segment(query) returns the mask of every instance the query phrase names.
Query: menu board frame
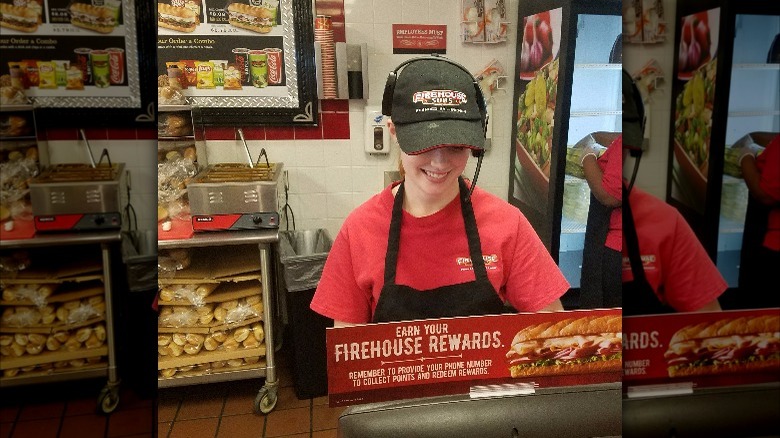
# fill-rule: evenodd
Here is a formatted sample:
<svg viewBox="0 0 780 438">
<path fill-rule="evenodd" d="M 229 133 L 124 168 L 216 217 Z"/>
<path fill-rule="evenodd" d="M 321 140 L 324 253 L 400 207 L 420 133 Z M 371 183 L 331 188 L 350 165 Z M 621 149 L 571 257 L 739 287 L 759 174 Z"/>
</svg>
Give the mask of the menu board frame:
<svg viewBox="0 0 780 438">
<path fill-rule="evenodd" d="M 82 96 L 27 96 L 36 113 L 36 118 L 42 126 L 53 127 L 106 126 L 139 128 L 156 121 L 156 92 L 150 84 L 154 84 L 154 57 L 142 55 L 155 52 L 153 35 L 155 31 L 153 10 L 150 2 L 139 0 L 122 0 L 122 22 L 124 26 L 124 57 L 126 83 L 130 94 L 117 97 L 102 97 L 86 91 Z M 83 38 L 84 45 L 89 46 L 92 40 L 103 36 L 97 35 Z M 49 35 L 32 35 L 33 39 L 40 37 L 47 39 Z"/>
<path fill-rule="evenodd" d="M 270 32 L 259 32 L 227 21 L 228 6 L 245 3 L 245 0 L 215 0 L 204 2 L 198 27 L 193 33 L 184 33 L 159 26 L 157 40 L 158 46 L 157 75 L 165 75 L 171 62 L 190 63 L 182 66 L 190 70 L 195 62 L 195 69 L 207 62 L 213 66 L 212 57 L 227 58 L 225 68 L 238 62 L 234 56 L 236 43 L 242 47 L 257 48 L 251 52 L 263 52 L 265 47 L 274 47 L 282 52 L 282 82 L 263 84 L 264 89 L 253 86 L 252 77 L 242 76 L 242 90 L 229 90 L 219 84 L 207 90 L 201 88 L 199 83 L 190 81 L 188 87 L 181 91 L 187 104 L 197 110 L 199 124 L 206 126 L 236 126 L 238 120 L 242 126 L 258 126 L 279 125 L 318 126 L 318 105 L 312 3 L 305 0 L 278 0 L 278 14 L 276 22 Z M 193 52 L 189 44 L 181 42 L 190 40 L 208 41 L 201 53 Z M 167 0 L 158 0 L 158 5 L 174 3 Z M 266 68 L 271 68 L 270 61 Z"/>
</svg>

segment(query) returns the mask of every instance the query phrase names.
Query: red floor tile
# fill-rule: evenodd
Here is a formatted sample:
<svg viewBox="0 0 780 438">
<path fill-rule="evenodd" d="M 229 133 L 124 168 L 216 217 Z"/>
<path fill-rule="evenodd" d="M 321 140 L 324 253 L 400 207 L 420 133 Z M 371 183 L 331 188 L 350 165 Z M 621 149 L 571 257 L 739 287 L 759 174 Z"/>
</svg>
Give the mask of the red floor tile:
<svg viewBox="0 0 780 438">
<path fill-rule="evenodd" d="M 220 418 L 207 418 L 191 420 L 179 421 L 175 422 L 168 438 L 186 438 L 207 437 L 211 437 L 215 436 L 219 419 Z"/>
<path fill-rule="evenodd" d="M 254 401 L 258 393 L 258 389 L 246 386 L 227 395 L 223 411 L 223 416 L 237 415 L 242 414 L 251 414 L 254 410 Z"/>
<path fill-rule="evenodd" d="M 315 431 L 312 433 L 311 438 L 337 438 L 337 429 L 327 429 L 329 430 Z"/>
<path fill-rule="evenodd" d="M 130 435 L 149 433 L 153 430 L 153 417 L 151 408 L 137 408 L 139 409 L 120 410 L 116 411 L 109 416 L 108 437 L 122 437 Z"/>
<path fill-rule="evenodd" d="M 224 403 L 224 397 L 222 394 L 216 395 L 204 394 L 202 397 L 196 397 L 184 398 L 176 419 L 177 421 L 184 420 L 202 418 L 218 417 L 222 414 L 222 410 Z"/>
<path fill-rule="evenodd" d="M 87 399 L 80 399 L 67 401 L 65 411 L 65 416 L 83 415 L 88 414 L 92 414 L 97 412 L 97 403 L 96 398 L 89 398 Z"/>
<path fill-rule="evenodd" d="M 6 407 L 0 408 L 0 422 L 4 423 L 7 422 L 11 422 L 15 421 L 18 414 L 20 410 L 16 405 L 12 407 Z"/>
<path fill-rule="evenodd" d="M 298 399 L 293 386 L 288 386 L 279 388 L 278 393 L 278 401 L 275 409 L 285 409 L 305 407 L 309 407 L 311 404 L 311 399 Z"/>
<path fill-rule="evenodd" d="M 0 438 L 9 438 L 11 435 L 11 430 L 14 424 L 12 423 L 0 423 Z"/>
<path fill-rule="evenodd" d="M 180 403 L 180 399 L 166 399 L 164 400 L 160 399 L 157 405 L 157 412 L 158 422 L 170 422 L 174 420 L 178 411 Z"/>
<path fill-rule="evenodd" d="M 107 419 L 105 416 L 97 414 L 89 414 L 87 415 L 67 416 L 63 418 L 62 426 L 60 431 L 59 438 L 73 438 L 96 437 L 101 437 L 105 436 Z"/>
<path fill-rule="evenodd" d="M 310 408 L 302 408 L 275 410 L 267 415 L 266 426 L 266 437 L 277 437 L 307 432 L 310 430 Z"/>
<path fill-rule="evenodd" d="M 227 416 L 222 417 L 217 435 L 217 438 L 253 438 L 262 437 L 266 419 L 265 416 L 250 414 L 245 414 L 241 415 Z"/>
<path fill-rule="evenodd" d="M 160 422 L 162 423 L 158 423 L 157 430 L 157 438 L 167 438 L 170 431 L 172 427 L 172 422 Z"/>
<path fill-rule="evenodd" d="M 49 403 L 45 403 L 23 406 L 19 418 L 20 421 L 49 418 L 58 418 L 62 416 L 65 406 L 65 402 L 53 402 Z"/>
<path fill-rule="evenodd" d="M 331 408 L 325 405 L 326 406 L 314 406 L 312 410 L 312 430 L 324 430 L 336 428 L 339 416 L 347 407 L 341 407 Z"/>
<path fill-rule="evenodd" d="M 10 436 L 13 438 L 28 438 L 32 437 L 37 438 L 57 438 L 61 418 L 49 418 L 45 419 L 39 419 L 28 421 L 17 422 L 12 435 Z"/>
</svg>

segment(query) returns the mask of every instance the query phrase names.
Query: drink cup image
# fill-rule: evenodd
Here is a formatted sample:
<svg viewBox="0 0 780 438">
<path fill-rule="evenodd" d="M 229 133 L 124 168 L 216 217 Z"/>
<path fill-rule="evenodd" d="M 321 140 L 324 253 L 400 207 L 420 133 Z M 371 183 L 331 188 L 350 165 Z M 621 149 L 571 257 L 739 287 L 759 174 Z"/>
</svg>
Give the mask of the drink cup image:
<svg viewBox="0 0 780 438">
<path fill-rule="evenodd" d="M 90 53 L 90 63 L 92 68 L 93 82 L 96 87 L 101 88 L 106 88 L 110 86 L 110 75 L 109 56 L 109 52 L 105 50 L 92 50 Z"/>
<path fill-rule="evenodd" d="M 90 52 L 93 50 L 89 48 L 78 48 L 73 50 L 76 56 L 76 65 L 82 70 L 83 84 L 86 85 L 90 85 L 93 83 L 91 62 L 90 61 Z"/>
<path fill-rule="evenodd" d="M 268 85 L 268 79 L 267 56 L 266 52 L 262 50 L 251 50 L 249 54 L 251 82 L 254 87 L 263 88 Z"/>
</svg>

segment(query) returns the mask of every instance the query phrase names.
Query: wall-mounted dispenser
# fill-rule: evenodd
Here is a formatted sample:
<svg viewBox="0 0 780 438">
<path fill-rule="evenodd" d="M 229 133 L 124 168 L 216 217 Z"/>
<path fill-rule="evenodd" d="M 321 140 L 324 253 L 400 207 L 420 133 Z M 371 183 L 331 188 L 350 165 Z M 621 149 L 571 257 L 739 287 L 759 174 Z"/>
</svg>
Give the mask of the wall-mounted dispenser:
<svg viewBox="0 0 780 438">
<path fill-rule="evenodd" d="M 336 57 L 336 70 L 338 94 L 338 99 L 367 99 L 369 91 L 368 88 L 368 56 L 366 43 L 358 44 L 349 44 L 342 42 L 335 43 Z"/>
<path fill-rule="evenodd" d="M 388 154 L 390 149 L 390 138 L 389 129 L 387 126 L 387 116 L 383 115 L 379 106 L 367 106 L 365 109 L 365 140 L 364 147 L 366 152 L 370 154 Z"/>
</svg>

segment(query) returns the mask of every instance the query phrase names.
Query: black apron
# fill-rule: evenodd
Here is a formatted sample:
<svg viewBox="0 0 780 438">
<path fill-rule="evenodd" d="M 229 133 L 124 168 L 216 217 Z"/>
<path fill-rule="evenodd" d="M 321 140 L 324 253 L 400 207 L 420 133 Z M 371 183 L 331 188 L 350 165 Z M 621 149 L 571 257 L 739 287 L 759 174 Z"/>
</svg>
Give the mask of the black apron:
<svg viewBox="0 0 780 438">
<path fill-rule="evenodd" d="M 470 200 L 466 200 L 468 189 L 463 179 L 459 179 L 461 205 L 472 264 L 476 279 L 470 282 L 446 286 L 424 291 L 395 283 L 400 240 L 404 191 L 404 182 L 400 184 L 394 202 L 391 220 L 385 264 L 384 284 L 378 300 L 372 322 L 382 322 L 458 316 L 497 314 L 507 310 L 488 278 L 482 254 L 476 221 Z"/>
<path fill-rule="evenodd" d="M 656 295 L 646 278 L 640 254 L 636 229 L 629 201 L 629 190 L 624 185 L 622 194 L 623 220 L 623 231 L 633 277 L 632 281 L 623 283 L 622 291 L 623 295 L 623 302 L 622 315 L 627 316 L 655 314 L 673 313 L 676 311 L 671 307 L 662 303 Z"/>
<path fill-rule="evenodd" d="M 724 308 L 731 308 L 741 309 L 775 307 L 780 306 L 780 294 L 769 292 L 765 286 L 774 282 L 775 272 L 780 264 L 780 253 L 769 249 L 763 246 L 763 241 L 768 228 L 768 222 L 771 208 L 763 204 L 752 196 L 749 196 L 747 205 L 740 257 L 740 264 L 738 282 L 739 290 L 730 290 L 722 300 Z"/>
<path fill-rule="evenodd" d="M 580 308 L 586 309 L 604 307 L 621 307 L 622 303 L 621 264 L 621 255 L 619 251 L 613 250 L 605 246 L 613 208 L 602 205 L 591 192 L 584 243 L 580 285 Z"/>
</svg>

